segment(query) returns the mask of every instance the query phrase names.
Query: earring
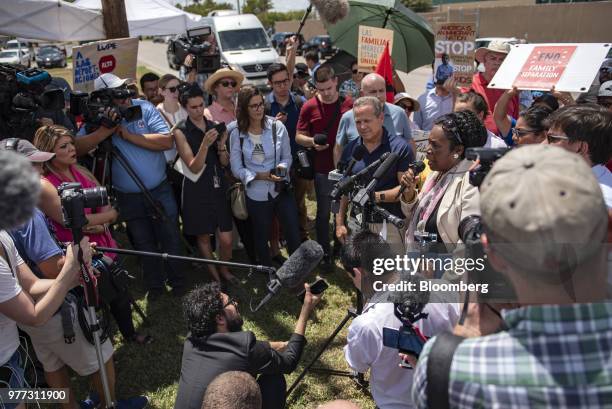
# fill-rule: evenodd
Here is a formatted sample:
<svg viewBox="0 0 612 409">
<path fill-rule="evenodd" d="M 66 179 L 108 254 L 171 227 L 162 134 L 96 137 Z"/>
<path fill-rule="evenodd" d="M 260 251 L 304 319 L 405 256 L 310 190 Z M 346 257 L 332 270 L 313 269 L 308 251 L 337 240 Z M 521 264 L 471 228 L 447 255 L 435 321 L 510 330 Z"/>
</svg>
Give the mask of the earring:
<svg viewBox="0 0 612 409">
<path fill-rule="evenodd" d="M 455 153 L 453 156 L 454 159 L 458 159 L 459 157 L 459 155 Z"/>
</svg>

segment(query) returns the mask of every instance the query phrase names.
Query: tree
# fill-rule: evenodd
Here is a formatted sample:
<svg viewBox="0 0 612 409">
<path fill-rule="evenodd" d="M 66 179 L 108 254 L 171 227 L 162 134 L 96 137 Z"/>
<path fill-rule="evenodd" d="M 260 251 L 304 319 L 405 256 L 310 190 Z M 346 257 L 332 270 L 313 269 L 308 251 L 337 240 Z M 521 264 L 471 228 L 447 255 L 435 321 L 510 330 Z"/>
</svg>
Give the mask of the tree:
<svg viewBox="0 0 612 409">
<path fill-rule="evenodd" d="M 269 12 L 273 6 L 271 0 L 247 0 L 243 7 L 242 12 L 246 14 L 247 13 L 258 15 Z"/>
<path fill-rule="evenodd" d="M 427 12 L 431 10 L 433 8 L 431 0 L 402 0 L 402 3 L 413 11 L 416 12 Z"/>
<path fill-rule="evenodd" d="M 216 10 L 234 10 L 232 4 L 226 3 L 215 3 L 214 0 L 206 0 L 201 4 L 194 4 L 184 7 L 184 11 L 205 16 L 209 15 L 209 12 Z"/>
</svg>

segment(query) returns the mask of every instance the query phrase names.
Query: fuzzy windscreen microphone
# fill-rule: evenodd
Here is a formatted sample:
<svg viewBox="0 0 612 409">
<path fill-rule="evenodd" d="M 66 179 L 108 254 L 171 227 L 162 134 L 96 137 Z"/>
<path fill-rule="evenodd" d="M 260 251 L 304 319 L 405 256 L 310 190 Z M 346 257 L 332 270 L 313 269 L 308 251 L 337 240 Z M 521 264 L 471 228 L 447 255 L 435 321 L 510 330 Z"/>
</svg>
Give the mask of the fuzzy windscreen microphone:
<svg viewBox="0 0 612 409">
<path fill-rule="evenodd" d="M 333 24 L 337 22 L 347 16 L 349 11 L 349 4 L 347 0 L 310 0 L 312 4 L 315 8 L 324 22 L 328 24 Z"/>
<path fill-rule="evenodd" d="M 0 153 L 0 229 L 3 230 L 17 227 L 29 220 L 32 216 L 33 210 L 37 203 L 39 198 L 40 184 L 40 176 L 34 169 L 28 159 L 16 153 L 2 150 Z"/>
</svg>

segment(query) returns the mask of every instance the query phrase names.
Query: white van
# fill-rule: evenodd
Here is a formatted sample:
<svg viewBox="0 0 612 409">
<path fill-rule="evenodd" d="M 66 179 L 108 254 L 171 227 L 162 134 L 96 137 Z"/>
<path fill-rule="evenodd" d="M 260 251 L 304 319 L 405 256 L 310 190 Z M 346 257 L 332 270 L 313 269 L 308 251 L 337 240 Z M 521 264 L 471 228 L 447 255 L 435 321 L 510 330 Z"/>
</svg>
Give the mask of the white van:
<svg viewBox="0 0 612 409">
<path fill-rule="evenodd" d="M 217 39 L 217 43 L 220 49 L 222 58 L 229 64 L 231 68 L 240 72 L 245 76 L 245 83 L 261 88 L 267 88 L 267 77 L 266 72 L 271 63 L 282 62 L 275 49 L 271 46 L 271 42 L 262 24 L 256 16 L 251 14 L 239 14 L 241 15 L 212 16 Z"/>
</svg>

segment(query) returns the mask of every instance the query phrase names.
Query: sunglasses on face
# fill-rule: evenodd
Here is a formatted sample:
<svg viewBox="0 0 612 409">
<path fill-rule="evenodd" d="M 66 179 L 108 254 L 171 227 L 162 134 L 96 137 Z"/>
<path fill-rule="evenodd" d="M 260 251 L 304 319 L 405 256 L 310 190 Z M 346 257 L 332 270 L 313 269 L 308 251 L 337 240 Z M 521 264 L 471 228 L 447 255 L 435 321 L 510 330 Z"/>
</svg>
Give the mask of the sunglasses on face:
<svg viewBox="0 0 612 409">
<path fill-rule="evenodd" d="M 220 81 L 222 82 L 218 83 L 224 87 L 228 87 L 235 88 L 237 86 L 237 82 L 235 81 Z"/>
<path fill-rule="evenodd" d="M 549 144 L 554 144 L 564 140 L 569 140 L 569 138 L 567 136 L 563 135 L 556 135 L 548 133 L 546 135 L 547 140 Z"/>
<path fill-rule="evenodd" d="M 166 87 L 162 89 L 167 90 L 170 92 L 173 93 L 177 91 L 178 91 L 179 87 L 180 86 L 175 86 L 173 87 Z"/>
<path fill-rule="evenodd" d="M 607 73 L 611 71 L 610 67 L 601 67 L 599 70 L 599 72 L 603 73 Z"/>
<path fill-rule="evenodd" d="M 529 129 L 527 129 L 513 128 L 511 132 L 513 132 L 511 133 L 519 138 L 530 133 L 535 133 L 540 132 L 535 130 Z"/>
</svg>

